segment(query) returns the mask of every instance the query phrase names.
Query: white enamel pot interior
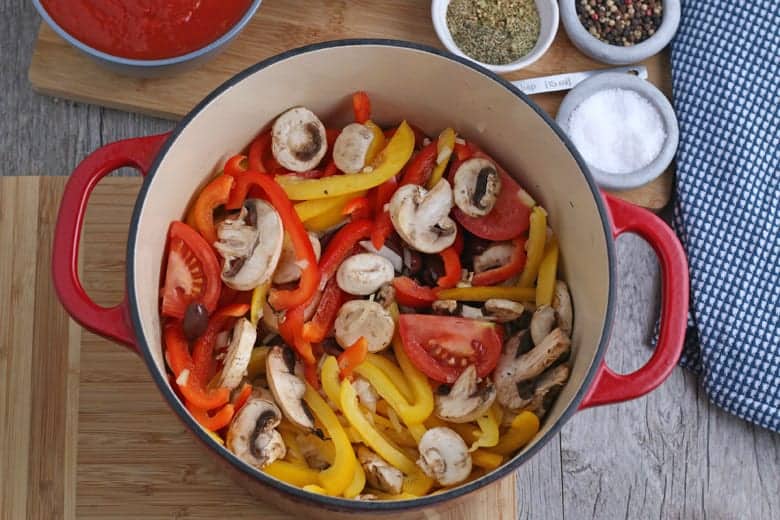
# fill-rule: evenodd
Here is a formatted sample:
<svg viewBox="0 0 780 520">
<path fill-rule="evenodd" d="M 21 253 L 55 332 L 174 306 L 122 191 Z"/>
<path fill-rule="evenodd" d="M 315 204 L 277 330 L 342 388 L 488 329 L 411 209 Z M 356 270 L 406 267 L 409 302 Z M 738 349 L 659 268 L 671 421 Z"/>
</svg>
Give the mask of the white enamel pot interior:
<svg viewBox="0 0 780 520">
<path fill-rule="evenodd" d="M 213 92 L 184 119 L 163 146 L 141 190 L 131 225 L 127 259 L 130 312 L 138 345 L 163 396 L 191 430 L 211 451 L 219 455 L 253 492 L 285 508 L 333 517 L 330 511 L 399 513 L 424 508 L 442 510 L 456 499 L 512 472 L 546 443 L 578 407 L 600 362 L 611 327 L 615 260 L 609 218 L 599 192 L 578 155 L 556 124 L 512 85 L 468 61 L 425 47 L 396 41 L 364 40 L 331 42 L 298 49 L 265 61 L 237 75 Z M 408 501 L 374 502 L 344 500 L 311 494 L 280 482 L 241 462 L 196 425 L 169 386 L 162 350 L 158 295 L 167 229 L 171 221 L 181 219 L 191 199 L 227 157 L 242 151 L 264 126 L 268 125 L 281 111 L 296 105 L 307 106 L 330 125 L 343 125 L 351 120 L 351 92 L 364 89 L 372 99 L 372 118 L 382 126 L 408 119 L 432 136 L 450 125 L 462 136 L 479 144 L 516 178 L 549 213 L 549 223 L 560 240 L 562 277 L 569 282 L 575 313 L 571 378 L 545 421 L 539 435 L 510 462 L 478 480 L 442 493 Z"/>
</svg>

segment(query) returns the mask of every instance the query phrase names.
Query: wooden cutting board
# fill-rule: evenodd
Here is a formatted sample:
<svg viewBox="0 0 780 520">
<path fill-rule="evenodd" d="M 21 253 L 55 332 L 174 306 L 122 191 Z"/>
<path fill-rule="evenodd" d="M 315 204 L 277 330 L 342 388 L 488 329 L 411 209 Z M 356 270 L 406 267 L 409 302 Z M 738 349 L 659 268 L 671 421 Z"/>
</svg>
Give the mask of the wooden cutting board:
<svg viewBox="0 0 780 520">
<path fill-rule="evenodd" d="M 200 448 L 163 401 L 140 358 L 128 350 L 88 333 L 69 320 L 56 299 L 50 276 L 52 232 L 65 179 L 61 177 L 1 177 L 0 182 L 0 318 L 0 519 L 44 518 L 91 519 L 130 518 L 259 518 L 265 520 L 285 520 L 293 518 L 255 499 L 232 482 Z M 89 294 L 101 305 L 117 304 L 123 294 L 125 244 L 132 207 L 141 182 L 138 178 L 106 178 L 95 190 L 88 209 L 81 250 L 82 280 Z M 448 515 L 439 515 L 442 520 L 475 519 L 516 520 L 515 478 L 508 478 L 476 494 Z"/>
<path fill-rule="evenodd" d="M 101 68 L 61 39 L 46 24 L 42 25 L 30 66 L 29 77 L 34 89 L 50 95 L 173 119 L 180 118 L 208 93 L 234 74 L 263 59 L 289 49 L 312 43 L 345 38 L 386 38 L 408 40 L 442 48 L 434 32 L 430 17 L 430 3 L 419 0 L 360 0 L 317 2 L 302 0 L 264 0 L 257 14 L 234 43 L 218 57 L 193 71 L 165 79 L 134 79 L 116 75 Z M 602 68 L 606 66 L 583 55 L 572 46 L 561 27 L 553 45 L 543 58 L 525 70 L 507 75 L 510 80 Z M 638 189 L 622 192 L 618 195 L 638 205 L 657 210 L 665 206 L 670 199 L 673 175 L 671 169 L 654 181 Z M 668 57 L 664 53 L 646 61 L 650 80 L 657 85 L 669 96 L 671 91 Z M 533 95 L 533 100 L 553 116 L 565 93 Z"/>
</svg>

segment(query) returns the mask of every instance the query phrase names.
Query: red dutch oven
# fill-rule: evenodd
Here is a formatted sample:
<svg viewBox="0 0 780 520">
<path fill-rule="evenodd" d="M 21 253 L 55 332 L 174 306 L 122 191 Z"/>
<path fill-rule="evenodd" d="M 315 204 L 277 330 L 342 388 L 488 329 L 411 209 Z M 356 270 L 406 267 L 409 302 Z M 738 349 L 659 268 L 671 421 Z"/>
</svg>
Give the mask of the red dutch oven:
<svg viewBox="0 0 780 520">
<path fill-rule="evenodd" d="M 117 142 L 100 148 L 84 160 L 73 173 L 66 188 L 59 213 L 54 242 L 53 274 L 56 290 L 66 310 L 85 328 L 135 350 L 144 360 L 163 397 L 196 438 L 252 493 L 288 511 L 331 518 L 354 513 L 390 513 L 404 516 L 448 509 L 460 498 L 513 472 L 547 443 L 576 411 L 593 406 L 614 403 L 643 396 L 661 384 L 675 367 L 681 352 L 688 308 L 688 269 L 683 250 L 673 231 L 654 214 L 600 192 L 574 146 L 547 115 L 509 82 L 460 58 L 411 43 L 381 40 L 347 40 L 313 45 L 281 54 L 247 69 L 221 85 L 184 118 L 172 133 Z M 333 125 L 345 124 L 351 120 L 350 93 L 359 88 L 372 95 L 374 120 L 388 125 L 406 117 L 432 136 L 448 125 L 486 149 L 549 211 L 550 223 L 560 241 L 562 277 L 569 283 L 575 313 L 571 377 L 534 440 L 511 460 L 482 478 L 440 493 L 411 500 L 376 502 L 347 500 L 313 494 L 285 484 L 245 464 L 206 434 L 195 422 L 169 385 L 162 350 L 158 292 L 168 224 L 182 217 L 191 198 L 226 158 L 241 151 L 261 128 L 287 107 L 305 105 Z M 126 298 L 118 305 L 107 309 L 94 303 L 84 291 L 77 275 L 79 236 L 90 192 L 102 177 L 123 166 L 136 167 L 145 177 L 130 224 L 126 263 Z M 616 309 L 616 277 L 615 236 L 633 231 L 649 242 L 659 257 L 662 273 L 662 308 L 659 342 L 650 360 L 634 373 L 618 375 L 603 363 Z"/>
</svg>

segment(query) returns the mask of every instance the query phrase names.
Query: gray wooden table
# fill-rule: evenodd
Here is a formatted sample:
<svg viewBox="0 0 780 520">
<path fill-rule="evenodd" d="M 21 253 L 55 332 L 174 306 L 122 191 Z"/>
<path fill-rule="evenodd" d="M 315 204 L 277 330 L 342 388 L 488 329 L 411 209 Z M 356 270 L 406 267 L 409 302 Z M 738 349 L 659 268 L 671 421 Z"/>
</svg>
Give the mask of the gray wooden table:
<svg viewBox="0 0 780 520">
<path fill-rule="evenodd" d="M 564 428 L 561 434 L 518 472 L 519 517 L 539 519 L 584 518 L 780 519 L 780 436 L 737 419 L 709 403 L 693 375 L 678 368 L 666 383 L 650 395 L 632 402 L 579 412 Z M 170 130 L 172 122 L 44 97 L 31 93 L 26 73 L 39 21 L 30 3 L 17 0 L 0 0 L 0 175 L 66 175 L 89 151 L 118 139 Z M 652 353 L 649 341 L 658 306 L 658 266 L 650 247 L 632 235 L 618 240 L 619 272 L 619 304 L 614 335 L 607 358 L 613 368 L 624 373 L 639 367 Z"/>
</svg>

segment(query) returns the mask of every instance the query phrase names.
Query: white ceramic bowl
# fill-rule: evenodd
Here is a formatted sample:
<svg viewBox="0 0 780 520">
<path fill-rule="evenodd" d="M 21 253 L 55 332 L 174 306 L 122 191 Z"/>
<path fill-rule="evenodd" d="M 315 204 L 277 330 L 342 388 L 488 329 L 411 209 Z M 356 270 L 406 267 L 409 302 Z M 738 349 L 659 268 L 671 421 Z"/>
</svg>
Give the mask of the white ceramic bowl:
<svg viewBox="0 0 780 520">
<path fill-rule="evenodd" d="M 450 0 L 433 0 L 431 10 L 432 21 L 439 40 L 452 53 L 465 58 L 497 73 L 507 73 L 525 68 L 540 59 L 547 51 L 551 45 L 557 33 L 559 24 L 559 9 L 557 0 L 535 0 L 540 16 L 541 27 L 539 37 L 535 46 L 530 52 L 519 59 L 510 63 L 501 65 L 483 63 L 465 54 L 456 44 L 448 28 L 446 17 Z"/>
</svg>

